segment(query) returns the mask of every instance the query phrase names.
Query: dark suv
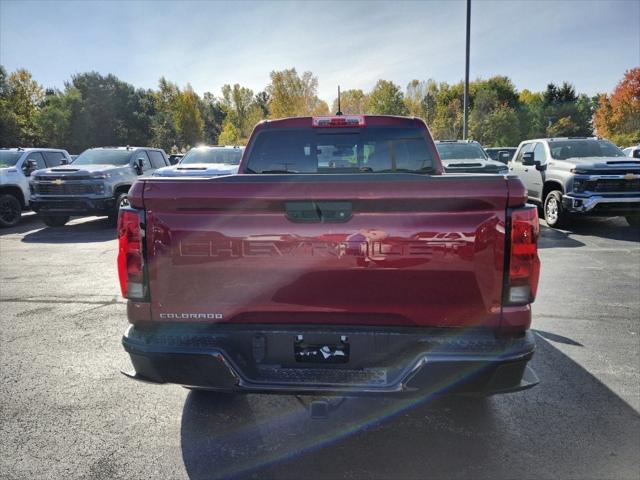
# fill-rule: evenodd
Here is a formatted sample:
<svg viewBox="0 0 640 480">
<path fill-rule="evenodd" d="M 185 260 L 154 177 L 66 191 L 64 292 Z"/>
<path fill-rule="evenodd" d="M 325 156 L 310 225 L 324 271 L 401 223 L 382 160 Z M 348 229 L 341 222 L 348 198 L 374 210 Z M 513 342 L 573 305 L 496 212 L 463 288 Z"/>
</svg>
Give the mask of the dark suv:
<svg viewBox="0 0 640 480">
<path fill-rule="evenodd" d="M 150 173 L 159 168 L 170 165 L 164 150 L 145 147 L 103 147 L 86 150 L 69 165 L 35 171 L 31 178 L 31 206 L 42 218 L 45 224 L 52 227 L 65 225 L 71 216 L 106 215 L 115 223 L 119 208 L 128 204 L 127 194 L 134 181 L 144 174 Z"/>
</svg>

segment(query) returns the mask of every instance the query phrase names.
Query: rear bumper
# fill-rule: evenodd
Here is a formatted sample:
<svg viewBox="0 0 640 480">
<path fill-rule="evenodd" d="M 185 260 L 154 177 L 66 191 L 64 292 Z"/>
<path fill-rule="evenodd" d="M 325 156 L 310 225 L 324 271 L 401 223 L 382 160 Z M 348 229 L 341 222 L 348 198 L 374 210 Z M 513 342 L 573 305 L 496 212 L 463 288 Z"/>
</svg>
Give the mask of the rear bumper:
<svg viewBox="0 0 640 480">
<path fill-rule="evenodd" d="M 562 199 L 564 208 L 571 213 L 599 216 L 636 215 L 640 215 L 640 195 L 608 196 L 595 195 L 586 197 L 582 197 L 570 195 L 563 195 Z"/>
<path fill-rule="evenodd" d="M 325 328 L 266 326 L 206 326 L 186 326 L 167 326 L 145 329 L 129 326 L 122 339 L 125 350 L 129 353 L 134 371 L 124 373 L 134 379 L 161 384 L 166 383 L 231 392 L 309 394 L 365 395 L 434 394 L 456 393 L 486 395 L 512 392 L 530 388 L 539 382 L 527 365 L 536 347 L 531 332 L 517 338 L 497 339 L 492 331 L 453 331 L 449 329 L 407 329 L 331 327 Z M 301 338 L 315 345 L 332 345 L 343 339 L 349 344 L 348 362 L 343 363 L 302 363 L 295 358 L 294 345 Z"/>
<path fill-rule="evenodd" d="M 33 198 L 30 202 L 31 208 L 37 212 L 46 215 L 106 215 L 111 213 L 115 208 L 115 199 L 111 197 L 105 198 L 97 198 L 72 196 L 68 197 L 44 198 L 40 197 Z"/>
</svg>

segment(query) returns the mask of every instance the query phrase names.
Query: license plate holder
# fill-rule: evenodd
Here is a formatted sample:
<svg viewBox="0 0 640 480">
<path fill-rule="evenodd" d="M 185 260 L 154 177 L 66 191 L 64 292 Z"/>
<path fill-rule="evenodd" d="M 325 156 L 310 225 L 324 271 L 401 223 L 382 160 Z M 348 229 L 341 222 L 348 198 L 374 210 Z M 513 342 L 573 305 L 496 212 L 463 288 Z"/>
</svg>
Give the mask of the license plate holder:
<svg viewBox="0 0 640 480">
<path fill-rule="evenodd" d="M 303 335 L 298 335 L 295 340 L 294 345 L 294 354 L 296 362 L 307 363 L 334 364 L 341 364 L 349 362 L 350 348 L 349 342 L 347 336 L 341 336 L 338 342 L 334 342 L 310 343 L 306 342 Z"/>
</svg>

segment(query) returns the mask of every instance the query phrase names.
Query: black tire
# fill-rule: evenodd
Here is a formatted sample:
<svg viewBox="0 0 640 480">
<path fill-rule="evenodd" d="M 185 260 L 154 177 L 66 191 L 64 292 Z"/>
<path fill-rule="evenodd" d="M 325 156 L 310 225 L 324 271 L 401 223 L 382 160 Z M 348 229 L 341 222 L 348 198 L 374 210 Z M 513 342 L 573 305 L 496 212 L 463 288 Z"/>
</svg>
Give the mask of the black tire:
<svg viewBox="0 0 640 480">
<path fill-rule="evenodd" d="M 548 193 L 544 201 L 543 210 L 544 214 L 544 218 L 548 226 L 552 228 L 560 228 L 568 224 L 568 214 L 565 210 L 562 204 L 562 191 L 554 190 Z"/>
<path fill-rule="evenodd" d="M 41 216 L 42 221 L 49 227 L 61 227 L 65 225 L 69 221 L 70 217 L 68 216 Z"/>
<path fill-rule="evenodd" d="M 22 208 L 20 200 L 13 195 L 9 194 L 2 194 L 0 197 L 0 227 L 12 227 L 18 224 L 21 218 Z"/>
<path fill-rule="evenodd" d="M 629 226 L 634 227 L 640 227 L 640 216 L 626 216 L 625 218 Z"/>
<path fill-rule="evenodd" d="M 128 195 L 125 191 L 125 193 L 121 193 L 117 195 L 114 212 L 108 217 L 109 223 L 114 226 L 117 225 L 118 216 L 120 208 L 125 206 L 129 206 Z"/>
</svg>

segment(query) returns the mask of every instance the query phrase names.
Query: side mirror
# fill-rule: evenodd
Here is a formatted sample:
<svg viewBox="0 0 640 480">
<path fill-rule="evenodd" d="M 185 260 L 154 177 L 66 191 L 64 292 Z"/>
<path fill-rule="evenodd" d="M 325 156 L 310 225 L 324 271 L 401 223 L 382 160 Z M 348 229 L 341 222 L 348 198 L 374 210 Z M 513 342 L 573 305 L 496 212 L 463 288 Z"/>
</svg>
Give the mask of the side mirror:
<svg viewBox="0 0 640 480">
<path fill-rule="evenodd" d="M 637 148 L 632 151 L 632 158 L 636 158 L 640 159 L 640 148 Z"/>
<path fill-rule="evenodd" d="M 511 158 L 511 154 L 507 151 L 499 151 L 498 154 L 498 161 L 503 162 L 501 163 L 507 164 Z"/>
<path fill-rule="evenodd" d="M 142 158 L 138 158 L 135 162 L 134 166 L 138 175 L 142 175 L 143 171 L 144 161 Z"/>
<path fill-rule="evenodd" d="M 540 161 L 536 160 L 534 160 L 534 162 L 536 170 L 541 171 L 543 171 L 547 169 L 547 165 L 546 164 L 542 164 Z"/>
<path fill-rule="evenodd" d="M 61 165 L 67 165 L 69 164 L 69 160 L 66 158 L 62 158 L 60 164 Z"/>
<path fill-rule="evenodd" d="M 534 152 L 527 152 L 523 154 L 522 163 L 525 166 L 534 166 L 535 162 L 534 161 Z"/>
<path fill-rule="evenodd" d="M 37 161 L 32 159 L 28 159 L 25 163 L 23 168 L 26 176 L 30 176 L 30 174 L 34 171 L 38 169 L 37 162 Z"/>
</svg>

